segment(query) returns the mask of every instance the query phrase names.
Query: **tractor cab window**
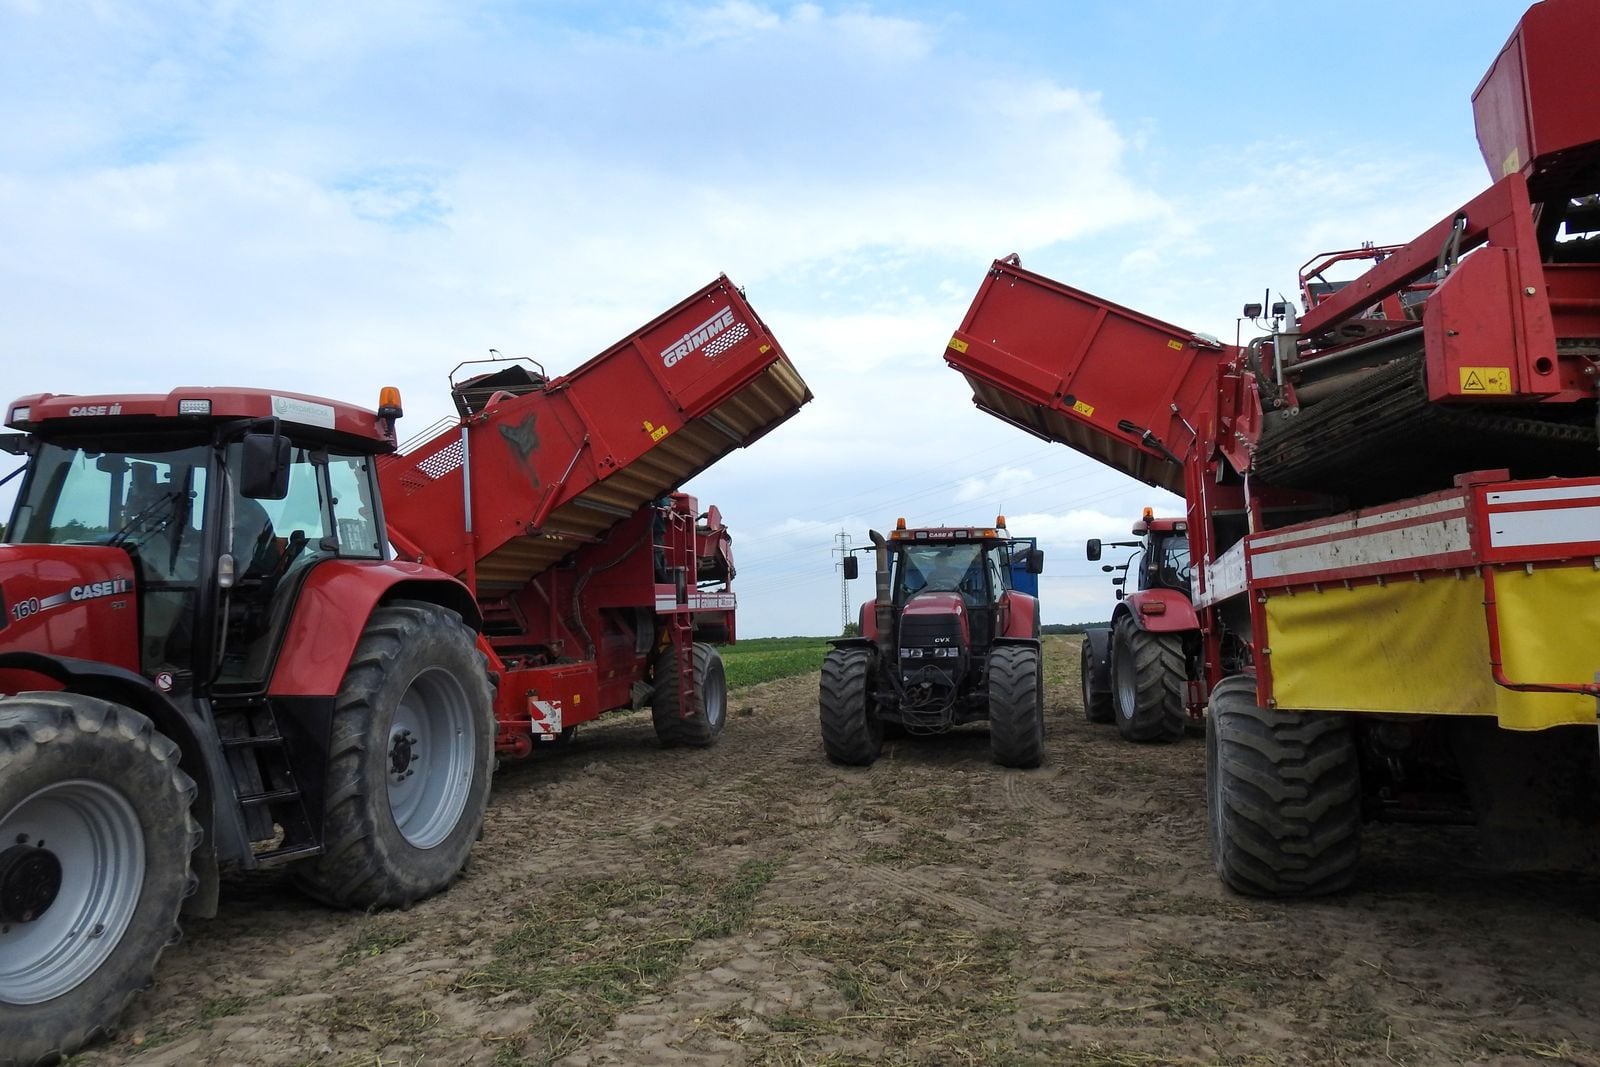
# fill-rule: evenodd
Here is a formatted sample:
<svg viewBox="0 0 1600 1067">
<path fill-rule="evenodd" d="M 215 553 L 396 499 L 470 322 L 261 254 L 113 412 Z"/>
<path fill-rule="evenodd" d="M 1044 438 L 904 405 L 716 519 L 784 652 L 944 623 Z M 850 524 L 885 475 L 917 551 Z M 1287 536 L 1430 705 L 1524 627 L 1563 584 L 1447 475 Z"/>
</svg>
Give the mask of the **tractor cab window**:
<svg viewBox="0 0 1600 1067">
<path fill-rule="evenodd" d="M 985 576 L 985 556 L 979 544 L 913 544 L 905 547 L 897 556 L 894 580 L 895 598 L 899 603 L 922 592 L 957 592 L 971 603 L 984 603 L 989 599 Z"/>
<path fill-rule="evenodd" d="M 1011 584 L 1009 561 L 1009 550 L 1005 548 L 996 548 L 985 552 L 984 556 L 989 576 L 989 601 L 997 601 Z"/>
<path fill-rule="evenodd" d="M 148 675 L 163 669 L 188 670 L 193 647 L 195 598 L 202 567 L 203 534 L 210 450 L 202 446 L 169 449 L 101 451 L 48 441 L 40 446 L 15 512 L 9 538 L 15 543 L 91 544 L 121 547 L 133 559 L 140 586 L 140 638 L 142 667 Z"/>
<path fill-rule="evenodd" d="M 223 686 L 255 688 L 266 682 L 301 583 L 314 565 L 332 557 L 379 559 L 385 555 L 378 520 L 372 457 L 360 455 L 341 455 L 310 447 L 293 447 L 287 491 L 283 499 L 250 499 L 237 492 L 243 445 L 229 445 L 231 549 L 235 562 L 235 584 L 229 593 L 227 635 L 217 681 Z"/>
<path fill-rule="evenodd" d="M 1161 539 L 1156 551 L 1152 552 L 1150 557 L 1156 567 L 1154 584 L 1166 588 L 1185 590 L 1190 589 L 1191 573 L 1191 564 L 1188 541 L 1185 536 L 1171 535 Z"/>
<path fill-rule="evenodd" d="M 338 545 L 332 533 L 328 485 L 324 473 L 329 458 L 323 453 L 299 446 L 292 450 L 287 492 L 283 499 L 250 499 L 239 494 L 237 474 L 242 462 L 242 446 L 237 443 L 228 446 L 230 541 L 236 579 L 229 593 L 226 640 L 217 680 L 222 685 L 258 685 L 265 682 L 280 635 L 288 617 L 300 580 L 317 561 L 336 554 Z"/>
</svg>

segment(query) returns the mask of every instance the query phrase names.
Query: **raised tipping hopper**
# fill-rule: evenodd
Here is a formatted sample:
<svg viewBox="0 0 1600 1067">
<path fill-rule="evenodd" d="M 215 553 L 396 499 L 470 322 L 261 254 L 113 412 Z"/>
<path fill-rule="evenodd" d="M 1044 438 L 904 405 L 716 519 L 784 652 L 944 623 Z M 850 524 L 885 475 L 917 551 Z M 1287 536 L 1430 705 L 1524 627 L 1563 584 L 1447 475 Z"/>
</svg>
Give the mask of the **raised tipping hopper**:
<svg viewBox="0 0 1600 1067">
<path fill-rule="evenodd" d="M 1137 479 L 1182 495 L 1184 488 L 1182 459 L 1194 440 L 1194 428 L 1215 403 L 1217 367 L 1232 348 L 1022 269 L 1014 255 L 995 262 L 945 353 L 945 360 L 967 378 L 977 407 L 1046 440 L 1063 443 Z"/>
<path fill-rule="evenodd" d="M 422 556 L 449 573 L 466 576 L 486 595 L 518 588 L 580 546 L 596 542 L 615 524 L 679 486 L 736 448 L 750 444 L 795 414 L 812 395 L 768 329 L 725 275 L 569 374 L 542 381 L 526 375 L 520 384 L 486 397 L 471 395 L 460 423 L 404 453 L 383 458 L 379 476 L 392 540 L 403 555 Z"/>
</svg>

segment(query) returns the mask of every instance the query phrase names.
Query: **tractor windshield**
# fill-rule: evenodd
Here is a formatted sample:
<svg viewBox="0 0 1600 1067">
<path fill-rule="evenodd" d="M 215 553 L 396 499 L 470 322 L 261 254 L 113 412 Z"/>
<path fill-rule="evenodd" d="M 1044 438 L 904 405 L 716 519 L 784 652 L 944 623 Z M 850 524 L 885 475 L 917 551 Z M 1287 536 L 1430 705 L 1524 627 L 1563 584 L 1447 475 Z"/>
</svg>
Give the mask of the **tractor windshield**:
<svg viewBox="0 0 1600 1067">
<path fill-rule="evenodd" d="M 143 577 L 153 581 L 194 581 L 199 574 L 209 450 L 201 446 L 153 451 L 101 451 L 47 442 L 40 445 L 7 534 L 13 543 L 100 544 L 123 546 L 138 560 Z"/>
<path fill-rule="evenodd" d="M 985 577 L 985 560 L 982 544 L 913 544 L 905 546 L 897 555 L 894 581 L 895 599 L 901 602 L 916 594 L 924 592 L 957 592 L 970 601 L 977 602 L 988 599 Z"/>
</svg>

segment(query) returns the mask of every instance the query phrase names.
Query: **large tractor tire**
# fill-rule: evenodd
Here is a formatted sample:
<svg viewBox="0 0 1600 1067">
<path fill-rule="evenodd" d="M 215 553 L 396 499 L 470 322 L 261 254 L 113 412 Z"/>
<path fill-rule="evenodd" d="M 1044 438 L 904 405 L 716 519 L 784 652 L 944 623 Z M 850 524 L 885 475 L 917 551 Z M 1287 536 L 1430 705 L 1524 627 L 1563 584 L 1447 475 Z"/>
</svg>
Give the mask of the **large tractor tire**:
<svg viewBox="0 0 1600 1067">
<path fill-rule="evenodd" d="M 1112 637 L 1111 670 L 1116 723 L 1123 739 L 1135 742 L 1170 742 L 1184 738 L 1188 719 L 1185 704 L 1187 673 L 1181 635 L 1141 630 L 1130 615 L 1124 614 L 1115 624 Z"/>
<path fill-rule="evenodd" d="M 1111 723 L 1115 718 L 1111 689 L 1095 683 L 1096 666 L 1092 640 L 1085 634 L 1081 648 L 1081 700 L 1086 721 L 1095 724 Z"/>
<path fill-rule="evenodd" d="M 0 701 L 0 1065 L 30 1065 L 68 1056 L 113 1026 L 131 997 L 149 984 L 163 949 L 177 939 L 179 907 L 194 885 L 189 856 L 202 835 L 190 811 L 197 787 L 179 767 L 179 749 L 144 716 L 120 705 L 70 693 L 27 693 Z"/>
<path fill-rule="evenodd" d="M 1267 897 L 1299 897 L 1333 893 L 1350 884 L 1359 856 L 1361 813 L 1357 744 L 1348 717 L 1330 713 L 1281 712 L 1257 707 L 1254 678 L 1236 675 L 1220 682 L 1211 696 L 1206 744 L 1208 813 L 1214 864 L 1224 882 L 1239 893 Z"/>
<path fill-rule="evenodd" d="M 873 650 L 863 648 L 834 648 L 825 655 L 820 678 L 819 705 L 821 731 L 825 753 L 836 763 L 857 766 L 869 765 L 879 757 L 884 737 L 884 725 L 877 711 L 874 678 Z"/>
<path fill-rule="evenodd" d="M 481 830 L 494 762 L 495 721 L 490 683 L 474 632 L 452 611 L 432 604 L 406 601 L 377 608 L 368 621 L 335 700 L 324 800 L 324 854 L 295 865 L 296 882 L 311 896 L 337 906 L 360 908 L 406 906 L 447 888 L 460 873 Z"/>
<path fill-rule="evenodd" d="M 652 720 L 658 739 L 663 746 L 709 747 L 720 737 L 726 722 L 726 688 L 724 666 L 716 647 L 705 643 L 696 643 L 693 647 L 693 688 L 696 706 L 688 716 L 682 715 L 674 650 L 670 646 L 659 655 L 654 674 L 656 680 L 652 700 Z"/>
<path fill-rule="evenodd" d="M 1041 765 L 1044 753 L 1044 732 L 1042 666 L 1039 649 L 1021 645 L 1003 645 L 992 649 L 988 661 L 988 684 L 991 751 L 994 760 L 1003 766 L 1017 768 L 1032 768 Z"/>
</svg>

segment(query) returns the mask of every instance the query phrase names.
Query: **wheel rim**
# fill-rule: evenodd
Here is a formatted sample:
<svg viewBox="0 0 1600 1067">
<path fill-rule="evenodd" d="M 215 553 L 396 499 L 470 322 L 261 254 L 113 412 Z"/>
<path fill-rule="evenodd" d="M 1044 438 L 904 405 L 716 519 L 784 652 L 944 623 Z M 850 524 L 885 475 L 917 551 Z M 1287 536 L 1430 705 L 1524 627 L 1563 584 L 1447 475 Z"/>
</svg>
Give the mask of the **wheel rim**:
<svg viewBox="0 0 1600 1067">
<path fill-rule="evenodd" d="M 0 1003 L 34 1005 L 66 993 L 90 977 L 120 943 L 139 901 L 145 876 L 145 846 L 139 817 L 127 798 L 106 784 L 87 780 L 67 780 L 36 791 L 0 818 L 0 842 L 6 842 L 10 888 L 17 889 L 24 875 L 33 882 L 32 906 L 44 905 L 30 920 L 9 912 L 0 921 Z M 17 853 L 19 847 L 48 852 L 59 864 L 59 888 L 53 893 L 39 891 L 39 877 L 51 867 L 46 860 Z"/>
<path fill-rule="evenodd" d="M 1080 673 L 1081 677 L 1081 699 L 1086 712 L 1091 709 L 1091 686 L 1092 656 L 1086 639 L 1080 655 L 1081 665 Z"/>
<path fill-rule="evenodd" d="M 1126 647 L 1120 644 L 1112 652 L 1112 663 L 1117 695 L 1117 713 L 1125 718 L 1131 718 L 1137 703 L 1137 679 L 1131 658 L 1127 653 Z"/>
<path fill-rule="evenodd" d="M 720 726 L 726 711 L 726 696 L 725 675 L 720 671 L 708 671 L 701 681 L 701 699 L 707 725 L 714 730 Z"/>
<path fill-rule="evenodd" d="M 384 766 L 391 814 L 396 826 L 408 843 L 421 850 L 436 846 L 452 833 L 465 810 L 474 779 L 477 743 L 471 704 L 459 681 L 443 669 L 430 669 L 415 677 L 394 712 Z"/>
</svg>

